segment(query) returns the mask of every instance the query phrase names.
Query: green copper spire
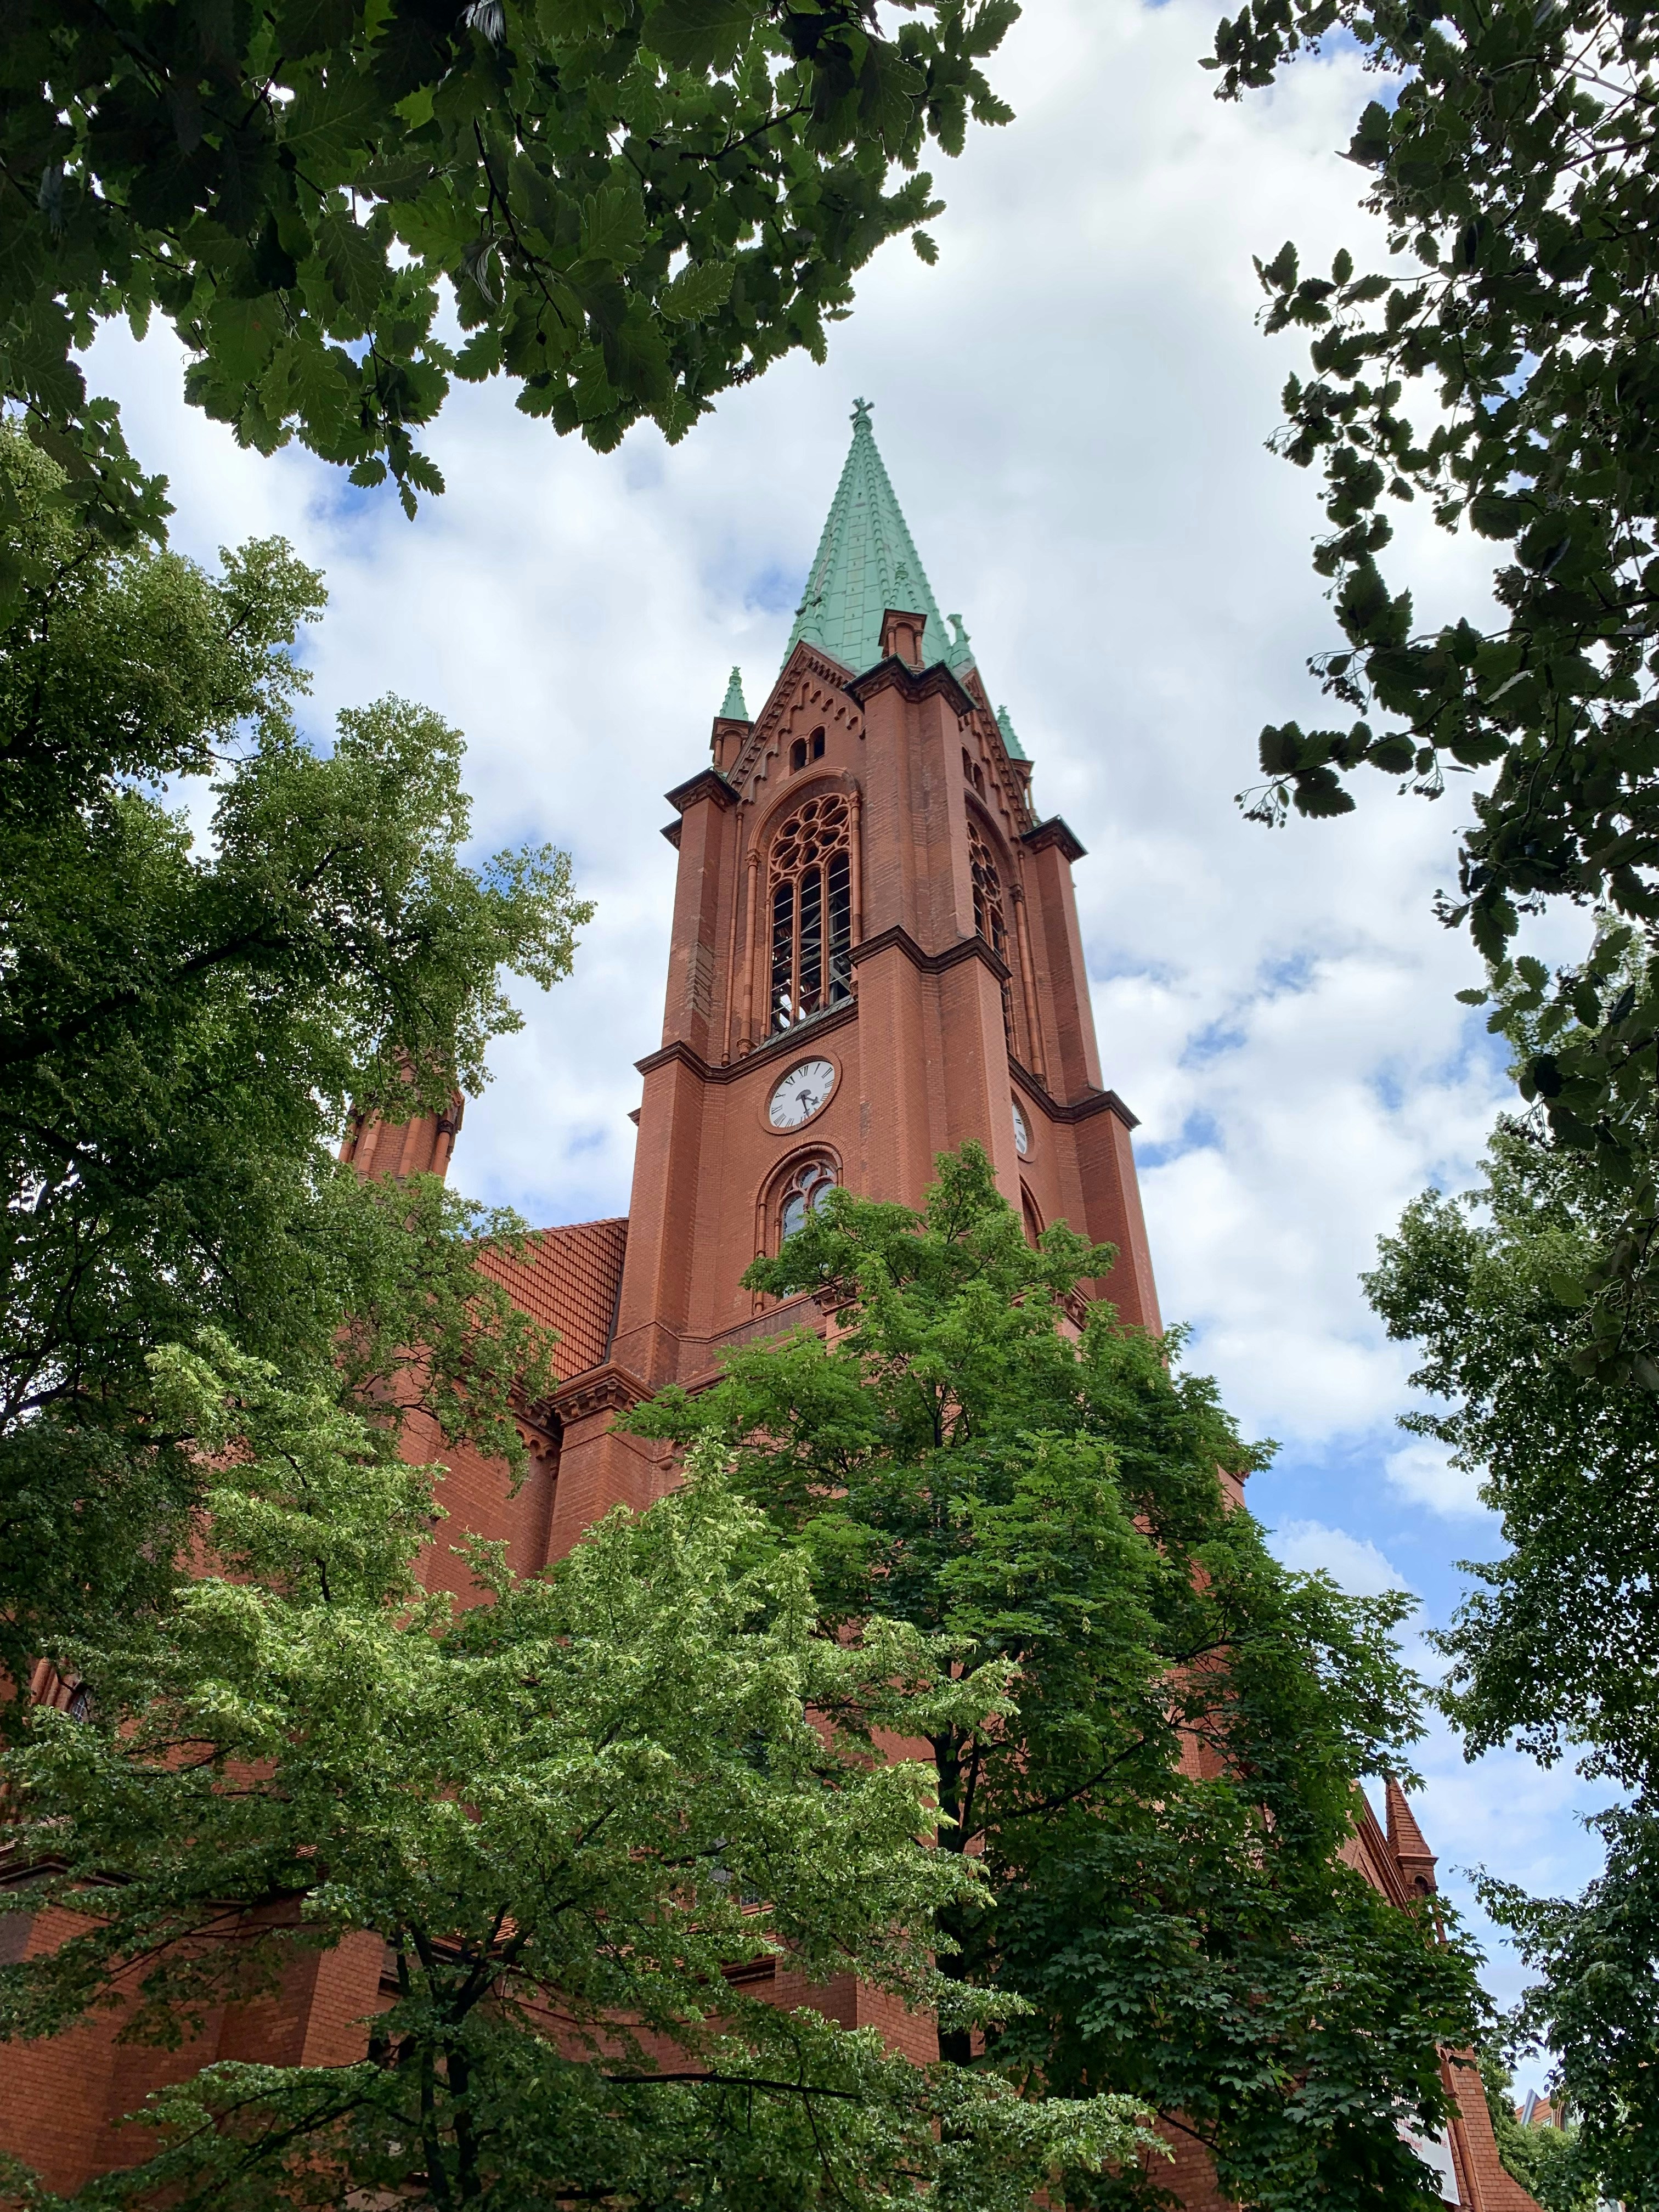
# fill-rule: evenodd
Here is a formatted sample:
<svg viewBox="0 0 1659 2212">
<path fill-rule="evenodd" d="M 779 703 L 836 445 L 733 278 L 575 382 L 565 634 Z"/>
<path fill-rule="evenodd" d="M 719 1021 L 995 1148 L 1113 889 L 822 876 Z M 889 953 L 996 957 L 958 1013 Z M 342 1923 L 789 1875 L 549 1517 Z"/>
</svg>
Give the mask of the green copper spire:
<svg viewBox="0 0 1659 2212">
<path fill-rule="evenodd" d="M 732 669 L 723 704 L 718 719 L 748 720 L 751 719 L 747 709 L 742 686 L 740 667 L 734 665 Z"/>
<path fill-rule="evenodd" d="M 996 720 L 1007 754 L 1011 760 L 1025 760 L 1027 757 L 1015 732 L 1007 708 L 1005 704 L 997 709 Z"/>
<path fill-rule="evenodd" d="M 889 609 L 922 613 L 926 617 L 922 653 L 924 665 L 943 661 L 955 669 L 969 665 L 973 654 L 957 617 L 955 637 L 949 635 L 874 441 L 867 400 L 854 401 L 852 442 L 785 654 L 805 638 L 860 675 L 880 659 L 882 615 Z"/>
</svg>

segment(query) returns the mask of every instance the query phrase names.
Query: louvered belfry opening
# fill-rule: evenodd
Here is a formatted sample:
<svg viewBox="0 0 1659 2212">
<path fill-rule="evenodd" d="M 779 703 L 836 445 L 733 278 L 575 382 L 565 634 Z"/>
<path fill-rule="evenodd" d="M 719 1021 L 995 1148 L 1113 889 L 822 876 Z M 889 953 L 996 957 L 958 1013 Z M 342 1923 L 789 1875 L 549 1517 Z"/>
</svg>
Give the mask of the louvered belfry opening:
<svg viewBox="0 0 1659 2212">
<path fill-rule="evenodd" d="M 769 872 L 771 933 L 769 1032 L 775 1034 L 852 996 L 850 809 L 846 797 L 832 791 L 807 799 L 787 819 L 775 837 Z"/>
</svg>

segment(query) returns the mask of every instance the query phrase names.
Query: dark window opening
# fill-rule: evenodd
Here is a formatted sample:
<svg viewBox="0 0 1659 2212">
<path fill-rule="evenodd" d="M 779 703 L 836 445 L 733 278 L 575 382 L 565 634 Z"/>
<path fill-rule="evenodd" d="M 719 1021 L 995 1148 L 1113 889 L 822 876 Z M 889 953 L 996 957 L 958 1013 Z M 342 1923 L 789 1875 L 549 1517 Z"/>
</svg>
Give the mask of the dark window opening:
<svg viewBox="0 0 1659 2212">
<path fill-rule="evenodd" d="M 805 739 L 798 739 L 792 744 L 790 760 L 791 773 L 795 772 L 804 768 L 807 760 L 807 747 Z"/>
<path fill-rule="evenodd" d="M 825 748 L 825 732 L 822 728 L 813 733 L 811 741 L 811 758 L 816 761 L 823 758 Z"/>
</svg>

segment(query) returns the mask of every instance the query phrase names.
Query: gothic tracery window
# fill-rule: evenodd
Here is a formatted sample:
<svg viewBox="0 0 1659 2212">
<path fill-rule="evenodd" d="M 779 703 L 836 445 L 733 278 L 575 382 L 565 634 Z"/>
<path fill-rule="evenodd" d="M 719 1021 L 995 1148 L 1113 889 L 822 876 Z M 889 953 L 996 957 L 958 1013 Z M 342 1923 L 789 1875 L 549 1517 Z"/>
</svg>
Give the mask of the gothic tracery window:
<svg viewBox="0 0 1659 2212">
<path fill-rule="evenodd" d="M 787 1242 L 805 1226 L 807 1220 L 830 1191 L 837 1186 L 834 1167 L 824 1158 L 807 1160 L 799 1167 L 784 1188 L 779 1216 L 780 1244 Z"/>
<path fill-rule="evenodd" d="M 975 823 L 969 821 L 969 839 L 975 930 L 1000 957 L 1006 957 L 1006 937 L 1000 876 L 989 847 Z"/>
<path fill-rule="evenodd" d="M 968 830 L 975 932 L 1003 961 L 1009 959 L 1001 876 L 988 843 L 975 821 L 970 817 Z M 1005 1033 L 1011 1052 L 1015 1045 L 1012 1001 L 1008 982 L 1004 981 L 1002 993 Z"/>
<path fill-rule="evenodd" d="M 850 808 L 844 794 L 829 791 L 807 799 L 781 828 L 773 843 L 769 876 L 771 938 L 769 1030 L 774 1034 L 852 996 Z"/>
</svg>

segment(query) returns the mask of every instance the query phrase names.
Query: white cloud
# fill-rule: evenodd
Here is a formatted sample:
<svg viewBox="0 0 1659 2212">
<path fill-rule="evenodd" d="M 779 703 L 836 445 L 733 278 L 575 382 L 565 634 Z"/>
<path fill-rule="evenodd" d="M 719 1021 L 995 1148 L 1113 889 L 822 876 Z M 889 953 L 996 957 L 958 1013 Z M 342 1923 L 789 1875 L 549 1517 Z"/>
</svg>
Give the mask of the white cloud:
<svg viewBox="0 0 1659 2212">
<path fill-rule="evenodd" d="M 1447 1449 L 1427 1440 L 1417 1439 L 1389 1454 L 1385 1463 L 1389 1480 L 1402 1495 L 1443 1516 L 1485 1516 L 1489 1512 L 1478 1496 L 1482 1475 L 1452 1467 Z"/>
<path fill-rule="evenodd" d="M 1352 1596 L 1377 1596 L 1405 1587 L 1405 1579 L 1373 1543 L 1316 1521 L 1287 1520 L 1268 1535 L 1269 1547 L 1283 1565 L 1301 1573 L 1323 1572 Z"/>
</svg>

